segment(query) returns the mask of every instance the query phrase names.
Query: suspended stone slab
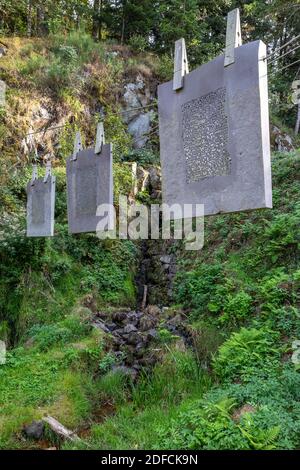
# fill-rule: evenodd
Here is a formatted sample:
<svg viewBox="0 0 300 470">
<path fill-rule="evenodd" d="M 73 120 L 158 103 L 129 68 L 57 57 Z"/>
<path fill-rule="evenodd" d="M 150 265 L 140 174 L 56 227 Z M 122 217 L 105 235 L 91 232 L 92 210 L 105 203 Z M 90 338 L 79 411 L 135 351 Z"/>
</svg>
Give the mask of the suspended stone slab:
<svg viewBox="0 0 300 470">
<path fill-rule="evenodd" d="M 55 190 L 56 178 L 47 173 L 46 174 L 45 178 L 35 178 L 36 174 L 34 172 L 34 179 L 29 182 L 27 186 L 27 237 L 50 237 L 54 235 L 54 222 L 55 200 Z"/>
<path fill-rule="evenodd" d="M 163 203 L 171 205 L 176 203 L 183 207 L 184 204 L 204 204 L 204 214 L 207 215 L 272 207 L 268 102 L 267 65 L 263 59 L 266 55 L 266 45 L 259 40 L 234 48 L 234 61 L 224 66 L 224 54 L 185 75 L 183 87 L 175 92 L 172 81 L 159 85 L 158 92 Z"/>
<path fill-rule="evenodd" d="M 104 216 L 97 216 L 97 208 L 103 204 L 113 204 L 113 179 L 112 156 L 112 148 L 111 144 L 102 144 L 100 153 L 96 154 L 94 149 L 81 150 L 67 160 L 67 184 L 68 214 L 69 232 L 75 234 L 75 233 L 96 232 L 98 224 Z M 97 151 L 101 147 L 97 144 Z"/>
</svg>

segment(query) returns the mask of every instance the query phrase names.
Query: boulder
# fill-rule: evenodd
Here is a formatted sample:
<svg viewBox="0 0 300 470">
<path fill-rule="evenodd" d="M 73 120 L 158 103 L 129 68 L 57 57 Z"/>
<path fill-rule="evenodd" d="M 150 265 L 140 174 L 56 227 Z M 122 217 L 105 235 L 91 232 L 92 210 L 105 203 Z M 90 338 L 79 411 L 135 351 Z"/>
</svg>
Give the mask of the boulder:
<svg viewBox="0 0 300 470">
<path fill-rule="evenodd" d="M 136 332 L 137 330 L 137 329 L 134 325 L 130 324 L 129 324 L 125 326 L 123 330 L 123 331 L 125 334 L 129 334 L 133 332 Z"/>
<path fill-rule="evenodd" d="M 288 152 L 293 151 L 296 149 L 294 147 L 292 138 L 286 133 L 282 131 L 276 126 L 272 126 L 271 131 L 271 142 L 274 149 L 275 150 L 282 152 Z"/>
<path fill-rule="evenodd" d="M 31 439 L 40 440 L 43 436 L 45 428 L 45 423 L 42 421 L 33 421 L 31 424 L 24 426 L 23 431 L 26 436 L 27 437 Z"/>
<path fill-rule="evenodd" d="M 151 167 L 149 170 L 150 184 L 153 190 L 161 191 L 161 170 L 157 167 Z"/>
<path fill-rule="evenodd" d="M 156 305 L 148 305 L 145 310 L 145 313 L 151 316 L 157 317 L 161 315 L 161 309 Z"/>
<path fill-rule="evenodd" d="M 171 261 L 171 256 L 169 255 L 163 255 L 165 256 L 161 256 L 160 259 L 161 263 L 165 264 L 170 265 Z"/>
<path fill-rule="evenodd" d="M 0 49 L 0 58 L 7 54 L 7 48 L 3 46 L 1 46 Z"/>
<path fill-rule="evenodd" d="M 107 323 L 106 325 L 108 329 L 112 332 L 118 328 L 118 327 L 115 323 L 111 322 L 112 323 Z"/>
<path fill-rule="evenodd" d="M 154 329 L 150 329 L 148 332 L 148 338 L 150 341 L 157 338 L 158 334 L 156 329 L 152 328 Z"/>
<path fill-rule="evenodd" d="M 148 136 L 146 134 L 150 133 L 151 126 L 152 112 L 148 112 L 146 113 L 141 113 L 137 116 L 130 122 L 128 126 L 128 130 L 129 134 L 131 134 L 134 139 L 134 143 L 133 144 L 134 148 L 138 149 L 142 148 L 146 144 L 148 140 Z"/>
<path fill-rule="evenodd" d="M 138 96 L 139 95 L 139 91 L 143 89 L 144 85 L 142 81 L 137 82 L 139 83 L 134 83 L 132 82 L 125 85 L 125 92 L 123 96 L 124 101 L 126 105 L 126 110 L 131 110 L 129 109 L 140 107 L 141 103 Z M 130 119 L 130 115 L 131 113 L 124 113 L 124 114 L 129 115 L 128 119 Z"/>
<path fill-rule="evenodd" d="M 141 341 L 141 337 L 138 332 L 133 332 L 129 334 L 127 341 L 128 344 L 131 345 L 136 346 Z"/>
<path fill-rule="evenodd" d="M 153 199 L 156 200 L 161 201 L 162 197 L 162 191 L 158 190 L 152 190 L 150 195 L 152 200 Z"/>
<path fill-rule="evenodd" d="M 124 375 L 134 380 L 136 379 L 138 373 L 136 369 L 132 367 L 120 366 L 114 366 L 112 370 L 112 373 L 119 373 Z"/>
<path fill-rule="evenodd" d="M 142 167 L 139 166 L 137 169 L 137 183 L 138 191 L 144 191 L 149 188 L 149 180 L 150 182 L 149 176 L 149 172 Z"/>
<path fill-rule="evenodd" d="M 126 312 L 115 312 L 114 314 L 113 312 L 112 319 L 113 321 L 119 324 L 123 322 L 125 319 L 126 321 L 127 316 Z"/>
<path fill-rule="evenodd" d="M 94 328 L 99 329 L 106 333 L 110 333 L 110 331 L 108 327 L 106 326 L 104 322 L 99 319 L 95 319 L 91 324 Z"/>
<path fill-rule="evenodd" d="M 183 322 L 182 318 L 180 314 L 177 314 L 167 322 L 168 326 L 177 327 L 181 326 L 182 322 Z"/>
<path fill-rule="evenodd" d="M 139 325 L 140 332 L 141 331 L 146 331 L 151 329 L 156 325 L 157 321 L 157 319 L 149 315 L 143 315 L 140 320 Z"/>
<path fill-rule="evenodd" d="M 135 356 L 138 358 L 140 358 L 144 356 L 145 352 L 145 344 L 142 342 L 141 342 L 137 344 L 135 350 Z"/>
</svg>

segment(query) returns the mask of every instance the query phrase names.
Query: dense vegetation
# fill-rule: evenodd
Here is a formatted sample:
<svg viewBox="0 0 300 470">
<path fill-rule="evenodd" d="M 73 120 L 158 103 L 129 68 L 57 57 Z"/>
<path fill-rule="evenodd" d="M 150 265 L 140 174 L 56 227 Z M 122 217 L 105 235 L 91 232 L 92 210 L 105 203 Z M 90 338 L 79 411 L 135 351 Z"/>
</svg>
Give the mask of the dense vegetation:
<svg viewBox="0 0 300 470">
<path fill-rule="evenodd" d="M 177 269 L 172 296 L 160 305 L 170 316 L 185 318 L 185 332 L 190 341 L 188 346 L 162 327 L 152 347 L 159 352 L 159 361 L 152 370 L 142 371 L 136 383 L 114 368 L 116 361 L 112 351 L 112 336 L 92 327 L 91 321 L 96 311 L 112 312 L 136 308 L 138 299 L 136 281 L 143 252 L 142 244 L 127 240 L 101 241 L 94 234 L 69 236 L 66 219 L 65 160 L 72 150 L 75 132 L 80 128 L 86 145 L 92 144 L 97 121 L 104 118 L 107 141 L 114 143 L 115 200 L 120 192 L 128 195 L 132 186 L 131 173 L 123 161 L 136 161 L 141 165 L 153 165 L 158 163 L 158 138 L 155 131 L 143 149 L 135 149 L 120 110 L 125 84 L 140 77 L 152 91 L 157 82 L 172 78 L 172 52 L 174 38 L 186 36 L 191 65 L 202 63 L 221 51 L 224 45 L 226 12 L 236 6 L 241 6 L 245 39 L 265 38 L 271 52 L 294 37 L 300 24 L 299 6 L 296 1 L 187 1 L 157 2 L 115 1 L 8 1 L 0 1 L 0 45 L 6 46 L 8 52 L 0 60 L 0 77 L 7 85 L 6 107 L 0 110 L 0 337 L 8 346 L 7 363 L 0 366 L 0 449 L 45 447 L 55 445 L 65 448 L 110 449 L 298 449 L 300 445 L 300 378 L 299 371 L 300 309 L 300 237 L 300 150 L 272 154 L 274 209 L 207 218 L 205 225 L 205 247 L 198 253 L 188 253 L 180 240 L 167 245 L 167 252 L 176 257 Z M 56 236 L 52 239 L 29 239 L 25 237 L 25 189 L 31 173 L 30 163 L 36 157 L 41 175 L 44 159 L 51 154 L 57 179 Z M 274 73 L 270 81 L 272 122 L 291 133 L 295 123 L 296 107 L 292 105 L 290 85 L 297 71 L 297 64 L 275 73 L 299 58 L 300 49 L 290 52 L 296 45 L 291 45 L 285 56 L 271 64 Z M 51 434 L 41 443 L 24 439 L 23 426 L 47 414 L 51 415 L 80 435 L 81 441 L 74 444 L 58 442 Z M 25 137 L 41 107 L 51 111 L 50 125 L 62 125 L 61 130 L 35 136 L 37 156 L 31 151 L 24 151 Z M 151 195 L 144 191 L 137 197 L 143 202 L 151 202 Z M 154 110 L 153 129 L 158 121 Z"/>
</svg>

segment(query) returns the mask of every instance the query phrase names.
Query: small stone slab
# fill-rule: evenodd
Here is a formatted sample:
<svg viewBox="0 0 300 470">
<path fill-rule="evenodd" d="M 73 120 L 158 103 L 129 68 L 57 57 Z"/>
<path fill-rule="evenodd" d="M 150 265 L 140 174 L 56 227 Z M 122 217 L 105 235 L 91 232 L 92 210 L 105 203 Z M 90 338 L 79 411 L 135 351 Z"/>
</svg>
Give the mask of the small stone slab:
<svg viewBox="0 0 300 470">
<path fill-rule="evenodd" d="M 50 237 L 54 235 L 54 222 L 55 200 L 55 192 L 56 178 L 53 176 L 47 176 L 46 182 L 44 178 L 39 178 L 29 182 L 27 186 L 27 237 Z"/>
<path fill-rule="evenodd" d="M 68 213 L 69 233 L 97 232 L 97 225 L 100 221 L 101 217 L 96 215 L 98 206 L 102 204 L 113 204 L 113 180 L 112 157 L 112 148 L 111 144 L 102 145 L 101 153 L 95 154 L 95 149 L 87 149 L 78 152 L 75 159 L 71 156 L 67 161 L 67 182 L 68 204 Z"/>
<path fill-rule="evenodd" d="M 260 41 L 255 41 L 234 49 L 234 63 L 224 68 L 224 54 L 184 76 L 184 88 L 175 92 L 172 80 L 159 86 L 158 94 L 160 132 L 160 151 L 162 170 L 162 188 L 163 202 L 169 205 L 178 204 L 183 209 L 184 204 L 204 204 L 204 215 L 232 212 L 272 207 L 269 124 L 268 103 L 267 66 L 263 59 L 266 55 L 266 45 Z M 171 213 L 164 218 L 182 218 Z"/>
</svg>

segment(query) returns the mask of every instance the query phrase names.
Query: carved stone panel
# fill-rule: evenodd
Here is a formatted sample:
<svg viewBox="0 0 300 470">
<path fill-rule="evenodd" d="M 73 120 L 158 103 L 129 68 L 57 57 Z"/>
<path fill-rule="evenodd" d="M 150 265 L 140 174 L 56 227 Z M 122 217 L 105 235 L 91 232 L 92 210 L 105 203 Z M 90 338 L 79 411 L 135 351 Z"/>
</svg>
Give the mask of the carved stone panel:
<svg viewBox="0 0 300 470">
<path fill-rule="evenodd" d="M 210 62 L 199 67 L 185 76 L 184 85 L 180 91 L 174 91 L 172 81 L 163 84 L 158 87 L 158 92 L 163 202 L 169 205 L 204 204 L 204 215 L 272 207 L 268 102 L 267 73 L 266 61 L 260 60 L 266 55 L 266 46 L 259 40 L 239 47 L 235 49 L 235 62 L 224 69 L 224 55 L 220 56 Z"/>
<path fill-rule="evenodd" d="M 220 88 L 215 91 L 186 103 L 182 105 L 183 148 L 186 161 L 186 179 L 187 183 L 198 181 L 208 176 L 227 175 L 230 173 L 230 156 L 228 150 L 228 123 L 225 108 L 226 92 L 226 88 Z"/>
<path fill-rule="evenodd" d="M 39 178 L 27 184 L 27 237 L 46 237 L 54 235 L 54 221 L 55 199 L 55 183 L 56 181 L 54 176 L 48 176 L 48 177 L 45 183 L 44 178 Z"/>
<path fill-rule="evenodd" d="M 98 223 L 102 219 L 97 214 L 97 209 L 100 204 L 113 204 L 113 181 L 111 144 L 102 145 L 102 150 L 100 154 L 95 154 L 93 149 L 82 150 L 78 153 L 76 159 L 72 157 L 67 160 L 67 182 L 68 204 L 68 212 L 69 232 L 73 233 L 96 232 Z"/>
</svg>

